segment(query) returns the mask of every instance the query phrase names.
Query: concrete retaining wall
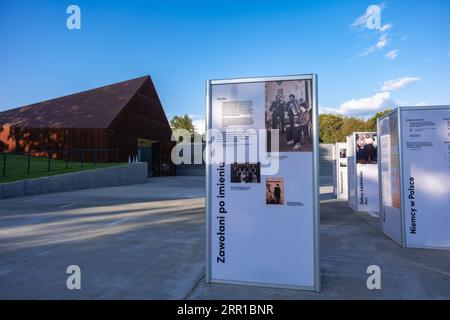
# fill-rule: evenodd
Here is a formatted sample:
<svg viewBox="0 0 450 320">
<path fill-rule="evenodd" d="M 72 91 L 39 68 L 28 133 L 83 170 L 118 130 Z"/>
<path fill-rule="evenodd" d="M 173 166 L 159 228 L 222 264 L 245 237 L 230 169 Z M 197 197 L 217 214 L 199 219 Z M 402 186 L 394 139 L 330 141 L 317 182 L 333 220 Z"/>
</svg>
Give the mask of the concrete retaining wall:
<svg viewBox="0 0 450 320">
<path fill-rule="evenodd" d="M 206 169 L 204 164 L 194 165 L 196 164 L 190 165 L 186 165 L 182 164 L 177 166 L 177 176 L 205 176 L 206 170 L 205 172 Z"/>
<path fill-rule="evenodd" d="M 57 192 L 71 191 L 83 189 L 105 187 L 143 183 L 147 181 L 147 163 L 133 163 L 121 166 L 83 171 L 52 176 L 32 179 L 0 184 L 0 199 L 18 197 L 48 193 Z"/>
<path fill-rule="evenodd" d="M 319 144 L 319 161 L 320 183 L 321 186 L 334 186 L 335 180 L 336 163 L 334 157 L 334 144 Z"/>
</svg>

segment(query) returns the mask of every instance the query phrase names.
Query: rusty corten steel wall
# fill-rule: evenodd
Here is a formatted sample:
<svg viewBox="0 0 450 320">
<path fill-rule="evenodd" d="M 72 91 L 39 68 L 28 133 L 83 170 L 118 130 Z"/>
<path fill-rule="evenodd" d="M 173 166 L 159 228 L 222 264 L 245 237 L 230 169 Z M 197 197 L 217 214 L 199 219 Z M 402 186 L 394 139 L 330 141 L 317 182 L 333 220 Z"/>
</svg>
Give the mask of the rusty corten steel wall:
<svg viewBox="0 0 450 320">
<path fill-rule="evenodd" d="M 167 142 L 171 142 L 171 129 L 151 79 L 147 78 L 139 90 L 133 96 L 117 117 L 111 124 L 108 129 L 108 144 L 110 148 L 118 147 L 120 151 L 120 158 L 125 161 L 131 156 L 137 156 L 137 143 L 138 137 L 155 141 Z"/>
<path fill-rule="evenodd" d="M 108 134 L 106 129 L 88 129 L 66 128 L 9 128 L 8 141 L 5 143 L 0 141 L 0 152 L 25 152 L 32 151 L 37 155 L 48 156 L 47 150 L 55 152 L 52 156 L 55 158 L 66 158 L 65 150 L 86 149 L 104 149 L 109 148 L 108 141 Z M 116 157 L 112 151 L 108 154 L 99 151 L 96 155 L 96 161 L 115 161 Z M 69 159 L 75 161 L 79 161 L 81 156 L 80 151 L 74 151 L 69 154 Z M 93 153 L 87 152 L 83 155 L 85 161 L 94 161 Z"/>
<path fill-rule="evenodd" d="M 126 162 L 130 156 L 137 156 L 137 143 L 138 137 L 156 141 L 169 142 L 171 138 L 171 129 L 151 79 L 147 76 L 76 94 L 0 113 L 0 120 L 4 120 L 0 125 L 0 151 L 21 152 L 38 149 L 64 150 L 85 149 L 98 149 L 115 148 L 119 149 L 119 160 Z M 94 101 L 99 110 L 108 110 L 110 104 L 114 102 L 117 105 L 111 106 L 117 114 L 107 125 L 103 116 L 110 117 L 111 112 L 104 114 L 83 101 Z M 33 118 L 37 113 L 39 118 L 39 127 L 28 127 L 27 124 L 37 123 Z M 99 156 L 98 161 L 111 160 L 110 156 Z M 45 106 L 51 106 L 48 119 L 46 119 Z M 88 128 L 83 126 L 88 123 L 98 127 Z M 67 120 L 73 110 L 77 111 L 72 115 L 73 119 Z M 123 103 L 123 107 L 118 107 L 119 100 Z M 87 156 L 84 160 L 88 161 L 93 159 Z M 80 157 L 73 155 L 75 161 Z M 64 121 L 69 126 L 64 128 Z M 170 151 L 166 150 L 169 154 L 163 157 L 170 156 Z M 130 94 L 130 90 L 134 90 L 134 94 Z M 75 127 L 79 123 L 83 127 Z M 45 127 L 46 123 L 53 127 Z M 5 122 L 12 125 L 4 126 Z M 75 118 L 80 115 L 80 120 Z M 95 121 L 96 116 L 99 121 Z"/>
<path fill-rule="evenodd" d="M 113 121 L 109 127 L 112 132 L 129 136 L 130 135 L 151 140 L 164 141 L 171 141 L 171 129 L 162 107 L 155 89 L 149 77 L 142 86 L 130 100 L 126 106 L 119 114 L 117 118 Z"/>
</svg>

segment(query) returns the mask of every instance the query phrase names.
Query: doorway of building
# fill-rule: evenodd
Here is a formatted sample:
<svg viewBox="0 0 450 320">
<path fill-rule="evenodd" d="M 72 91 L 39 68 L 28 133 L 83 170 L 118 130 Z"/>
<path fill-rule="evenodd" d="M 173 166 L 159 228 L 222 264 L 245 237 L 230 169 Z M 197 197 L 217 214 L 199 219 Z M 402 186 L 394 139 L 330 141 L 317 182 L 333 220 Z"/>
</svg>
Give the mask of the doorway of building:
<svg viewBox="0 0 450 320">
<path fill-rule="evenodd" d="M 171 176 L 176 175 L 176 170 L 174 165 L 171 160 L 171 151 L 174 144 L 170 141 L 156 141 L 142 138 L 138 138 L 138 157 L 139 161 L 143 162 L 147 162 L 148 168 L 148 177 L 163 176 Z"/>
<path fill-rule="evenodd" d="M 154 175 L 152 165 L 153 154 L 152 145 L 154 141 L 148 139 L 138 138 L 138 160 L 141 162 L 147 162 L 148 174 L 149 177 Z"/>
</svg>

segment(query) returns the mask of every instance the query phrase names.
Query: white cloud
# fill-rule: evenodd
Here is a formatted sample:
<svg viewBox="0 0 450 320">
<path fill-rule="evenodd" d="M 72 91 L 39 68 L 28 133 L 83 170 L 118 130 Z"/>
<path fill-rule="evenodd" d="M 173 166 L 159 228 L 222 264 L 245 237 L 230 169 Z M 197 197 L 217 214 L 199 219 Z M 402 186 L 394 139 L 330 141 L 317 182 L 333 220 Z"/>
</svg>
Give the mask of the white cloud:
<svg viewBox="0 0 450 320">
<path fill-rule="evenodd" d="M 385 110 L 389 108 L 393 108 L 406 103 L 395 100 L 391 97 L 391 91 L 399 90 L 406 87 L 412 83 L 420 80 L 420 78 L 414 77 L 405 77 L 394 80 L 389 80 L 384 82 L 380 92 L 378 92 L 371 96 L 367 97 L 352 99 L 344 102 L 337 108 L 319 106 L 319 113 L 343 114 L 349 116 L 353 116 L 368 117 L 373 116 L 374 113 Z M 427 102 L 419 101 L 415 106 L 425 106 L 430 104 Z"/>
<path fill-rule="evenodd" d="M 388 35 L 386 34 L 382 34 L 378 40 L 376 44 L 368 48 L 367 48 L 362 52 L 361 56 L 366 56 L 374 52 L 382 49 L 387 46 L 388 42 Z"/>
<path fill-rule="evenodd" d="M 371 115 L 375 112 L 383 110 L 387 108 L 392 108 L 398 105 L 392 98 L 391 100 L 390 92 L 379 92 L 372 96 L 364 98 L 357 99 L 353 99 L 345 102 L 340 105 L 339 110 L 341 113 L 349 115 L 357 115 L 364 116 Z"/>
<path fill-rule="evenodd" d="M 389 51 L 385 56 L 387 56 L 385 57 L 391 60 L 394 60 L 398 55 L 399 50 L 393 50 Z"/>
<path fill-rule="evenodd" d="M 205 117 L 202 115 L 194 114 L 190 114 L 189 116 L 192 120 L 195 130 L 198 134 L 204 134 L 205 132 Z"/>
<path fill-rule="evenodd" d="M 390 24 L 386 24 L 382 26 L 379 31 L 383 33 L 384 32 L 385 32 L 389 31 L 392 27 L 394 25 Z"/>
<path fill-rule="evenodd" d="M 375 46 L 377 48 L 375 49 L 380 49 L 384 48 L 387 44 L 388 42 L 388 38 L 386 34 L 382 34 Z"/>
<path fill-rule="evenodd" d="M 378 92 L 372 96 L 358 99 L 353 99 L 343 102 L 338 108 L 330 107 L 324 107 L 319 104 L 319 113 L 322 114 L 326 113 L 329 114 L 342 114 L 348 116 L 357 116 L 365 118 L 371 117 L 376 112 L 385 110 L 388 108 L 393 108 L 398 107 L 399 103 L 391 98 L 390 92 Z"/>
<path fill-rule="evenodd" d="M 339 109 L 331 107 L 325 107 L 319 104 L 319 114 L 335 114 L 339 113 Z"/>
<path fill-rule="evenodd" d="M 205 132 L 205 120 L 203 119 L 198 119 L 200 120 L 195 120 L 194 119 L 193 124 L 195 128 L 195 131 L 199 134 L 204 134 Z"/>
<path fill-rule="evenodd" d="M 424 101 L 420 101 L 415 104 L 413 105 L 416 106 L 429 106 L 430 104 Z"/>
<path fill-rule="evenodd" d="M 414 77 L 403 77 L 405 78 L 401 78 L 394 80 L 389 80 L 384 82 L 382 87 L 381 90 L 384 91 L 392 91 L 401 89 L 406 87 L 410 85 L 411 83 L 416 82 L 420 80 L 420 78 Z"/>
</svg>

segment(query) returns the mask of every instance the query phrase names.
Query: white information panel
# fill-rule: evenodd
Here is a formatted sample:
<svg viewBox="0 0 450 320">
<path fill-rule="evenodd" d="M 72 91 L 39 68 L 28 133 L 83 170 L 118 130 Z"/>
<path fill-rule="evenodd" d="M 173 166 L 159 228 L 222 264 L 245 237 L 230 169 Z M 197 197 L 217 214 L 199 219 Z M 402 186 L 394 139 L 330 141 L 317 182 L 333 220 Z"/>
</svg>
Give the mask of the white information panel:
<svg viewBox="0 0 450 320">
<path fill-rule="evenodd" d="M 400 180 L 399 157 L 398 113 L 396 111 L 379 120 L 378 132 L 380 140 L 380 156 L 379 154 L 380 164 L 379 169 L 381 188 L 380 215 L 383 232 L 394 240 L 400 243 L 402 242 L 402 222 L 400 206 Z"/>
<path fill-rule="evenodd" d="M 207 129 L 215 131 L 207 145 L 207 243 L 206 282 L 245 284 L 315 290 L 320 290 L 319 247 L 319 220 L 318 203 L 319 199 L 318 172 L 317 104 L 315 75 L 302 75 L 298 76 L 207 81 Z"/>
<path fill-rule="evenodd" d="M 413 247 L 450 248 L 450 107 L 434 108 L 401 108 L 401 134 L 403 199 L 404 227 L 406 246 Z"/>
<path fill-rule="evenodd" d="M 348 198 L 348 203 L 351 209 L 358 212 L 356 196 L 356 170 L 355 147 L 355 143 L 354 134 L 350 134 L 352 135 L 347 136 L 347 178 L 348 190 L 347 194 Z"/>
<path fill-rule="evenodd" d="M 344 200 L 348 200 L 348 187 L 347 164 L 347 143 L 336 143 L 335 151 L 336 153 L 335 160 L 336 158 L 336 162 L 337 182 L 336 180 L 337 189 L 336 193 L 338 199 Z"/>
<path fill-rule="evenodd" d="M 357 132 L 347 137 L 348 148 L 352 148 L 348 155 L 348 199 L 350 207 L 355 211 L 377 214 L 379 210 L 379 191 L 378 176 L 377 153 L 378 146 L 377 135 L 375 132 Z"/>
</svg>

